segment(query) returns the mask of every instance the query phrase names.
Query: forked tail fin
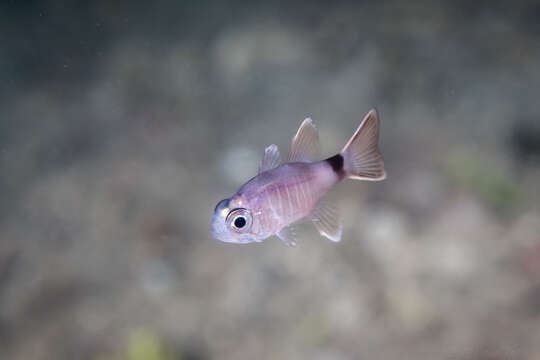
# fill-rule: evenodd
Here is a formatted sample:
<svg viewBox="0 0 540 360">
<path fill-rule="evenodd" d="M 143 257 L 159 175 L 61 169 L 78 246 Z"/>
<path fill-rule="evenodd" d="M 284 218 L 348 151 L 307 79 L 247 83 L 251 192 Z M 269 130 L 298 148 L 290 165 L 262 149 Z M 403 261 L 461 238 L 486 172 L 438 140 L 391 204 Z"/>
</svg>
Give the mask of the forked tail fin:
<svg viewBox="0 0 540 360">
<path fill-rule="evenodd" d="M 383 159 L 378 149 L 378 137 L 379 123 L 376 110 L 372 109 L 367 114 L 354 134 L 344 147 L 340 154 L 343 158 L 343 166 L 344 176 L 348 178 L 355 179 L 373 181 L 379 181 L 386 178 Z"/>
</svg>

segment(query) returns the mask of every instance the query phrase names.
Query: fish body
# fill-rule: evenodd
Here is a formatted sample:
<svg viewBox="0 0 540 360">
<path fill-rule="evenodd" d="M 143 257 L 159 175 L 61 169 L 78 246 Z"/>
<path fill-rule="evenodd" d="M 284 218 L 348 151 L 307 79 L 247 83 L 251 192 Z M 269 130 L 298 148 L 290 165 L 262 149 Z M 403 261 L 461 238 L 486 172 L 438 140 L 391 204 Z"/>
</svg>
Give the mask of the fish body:
<svg viewBox="0 0 540 360">
<path fill-rule="evenodd" d="M 373 110 L 368 113 L 355 133 L 339 154 L 321 161 L 312 161 L 318 150 L 318 132 L 309 118 L 303 122 L 293 140 L 286 162 L 282 164 L 276 144 L 267 147 L 259 168 L 259 174 L 240 187 L 238 191 L 229 198 L 221 201 L 216 207 L 211 226 L 215 238 L 221 241 L 241 244 L 261 241 L 275 234 L 289 245 L 295 245 L 295 240 L 290 225 L 303 218 L 309 217 L 321 234 L 333 241 L 340 241 L 342 232 L 341 222 L 335 207 L 324 199 L 324 195 L 341 180 L 348 178 L 377 181 L 386 178 L 383 161 L 378 149 L 378 121 L 376 112 Z"/>
<path fill-rule="evenodd" d="M 253 233 L 258 235 L 257 238 L 261 240 L 273 234 L 277 234 L 282 228 L 308 215 L 324 194 L 334 186 L 340 179 L 326 160 L 314 163 L 297 162 L 284 164 L 276 168 L 264 172 L 253 178 L 240 188 L 236 194 L 231 197 L 230 208 L 238 208 L 244 206 L 252 210 L 253 218 Z"/>
</svg>

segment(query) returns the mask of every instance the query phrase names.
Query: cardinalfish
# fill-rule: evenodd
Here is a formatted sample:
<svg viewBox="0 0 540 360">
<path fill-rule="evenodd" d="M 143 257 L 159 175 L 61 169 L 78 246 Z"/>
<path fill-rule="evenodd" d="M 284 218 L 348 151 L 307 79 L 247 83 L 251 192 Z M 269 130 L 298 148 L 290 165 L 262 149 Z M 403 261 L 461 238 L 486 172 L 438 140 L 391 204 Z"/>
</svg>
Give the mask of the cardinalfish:
<svg viewBox="0 0 540 360">
<path fill-rule="evenodd" d="M 318 150 L 318 131 L 309 117 L 304 120 L 293 138 L 286 162 L 281 163 L 278 147 L 274 144 L 267 146 L 259 166 L 259 173 L 245 184 L 232 196 L 219 202 L 215 209 L 211 226 L 214 238 L 224 242 L 242 244 L 261 241 L 275 234 L 286 244 L 292 246 L 296 245 L 292 224 L 303 218 L 310 219 L 321 235 L 335 242 L 340 242 L 342 234 L 342 224 L 336 206 L 322 197 L 341 180 L 348 179 L 379 181 L 386 178 L 384 163 L 378 148 L 378 135 L 379 123 L 376 111 L 372 109 L 365 117 L 354 134 L 338 154 L 321 161 L 316 161 Z"/>
</svg>

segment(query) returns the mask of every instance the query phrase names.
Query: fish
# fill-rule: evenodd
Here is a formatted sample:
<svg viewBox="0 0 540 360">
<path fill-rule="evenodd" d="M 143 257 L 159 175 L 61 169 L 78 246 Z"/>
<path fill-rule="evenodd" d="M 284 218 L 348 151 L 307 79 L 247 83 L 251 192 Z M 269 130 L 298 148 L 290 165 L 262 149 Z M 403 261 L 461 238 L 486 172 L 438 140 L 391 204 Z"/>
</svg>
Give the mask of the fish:
<svg viewBox="0 0 540 360">
<path fill-rule="evenodd" d="M 302 219 L 306 218 L 310 220 L 321 235 L 334 242 L 340 242 L 342 235 L 342 223 L 337 206 L 325 198 L 325 194 L 342 180 L 347 179 L 374 181 L 384 180 L 387 176 L 383 159 L 378 147 L 379 129 L 379 121 L 376 109 L 371 109 L 365 116 L 352 136 L 339 153 L 323 160 L 317 161 L 319 137 L 318 132 L 311 118 L 306 118 L 301 124 L 293 139 L 285 163 L 281 161 L 279 149 L 275 144 L 266 147 L 259 168 L 258 174 L 243 185 L 229 198 L 222 200 L 216 205 L 211 222 L 211 230 L 214 238 L 225 243 L 244 244 L 262 241 L 274 235 L 290 246 L 296 246 L 296 235 L 293 224 Z"/>
</svg>

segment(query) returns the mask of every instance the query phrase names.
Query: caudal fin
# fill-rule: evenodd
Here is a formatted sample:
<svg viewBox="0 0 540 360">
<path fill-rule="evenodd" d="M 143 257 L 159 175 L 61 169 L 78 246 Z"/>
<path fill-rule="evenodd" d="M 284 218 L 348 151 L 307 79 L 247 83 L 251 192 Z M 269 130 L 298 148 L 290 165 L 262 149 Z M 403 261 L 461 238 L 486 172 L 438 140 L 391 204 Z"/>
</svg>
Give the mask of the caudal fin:
<svg viewBox="0 0 540 360">
<path fill-rule="evenodd" d="M 376 110 L 372 109 L 367 114 L 354 134 L 344 147 L 340 154 L 343 158 L 343 168 L 345 177 L 362 180 L 375 181 L 379 181 L 386 178 L 383 159 L 378 149 L 378 135 L 379 123 Z"/>
</svg>

